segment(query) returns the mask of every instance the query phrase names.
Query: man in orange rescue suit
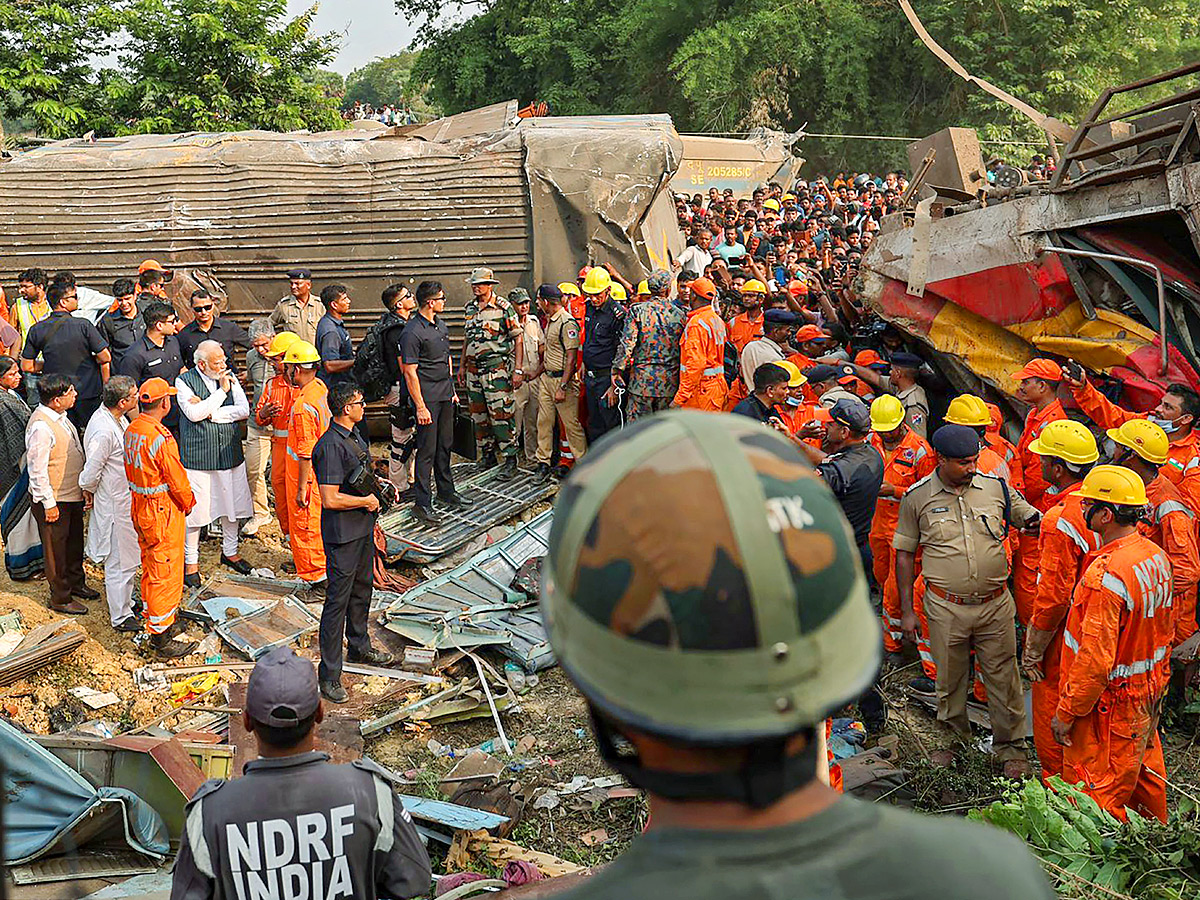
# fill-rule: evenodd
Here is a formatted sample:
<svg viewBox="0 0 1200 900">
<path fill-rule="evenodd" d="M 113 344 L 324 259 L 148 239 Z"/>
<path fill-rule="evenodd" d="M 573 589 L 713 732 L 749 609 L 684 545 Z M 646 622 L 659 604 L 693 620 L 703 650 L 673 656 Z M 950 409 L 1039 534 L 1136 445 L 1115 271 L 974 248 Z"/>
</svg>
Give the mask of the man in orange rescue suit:
<svg viewBox="0 0 1200 900">
<path fill-rule="evenodd" d="M 722 411 L 728 389 L 724 373 L 724 356 L 726 340 L 726 326 L 713 305 L 717 297 L 717 289 L 711 280 L 702 277 L 691 282 L 690 307 L 681 344 L 680 384 L 673 401 L 674 406 L 710 411 Z"/>
<path fill-rule="evenodd" d="M 128 426 L 124 438 L 124 465 L 132 496 L 132 516 L 140 547 L 142 568 L 141 593 L 146 630 L 150 637 L 150 647 L 162 658 L 174 658 L 186 655 L 196 648 L 196 643 L 181 640 L 176 637 L 182 630 L 176 615 L 182 598 L 184 569 L 185 517 L 195 504 L 195 499 L 181 461 L 176 440 L 162 422 L 171 410 L 171 398 L 176 392 L 164 379 L 148 378 L 139 390 L 140 415 Z"/>
<path fill-rule="evenodd" d="M 1046 495 L 1048 486 L 1042 476 L 1041 457 L 1028 448 L 1049 422 L 1068 418 L 1056 393 L 1062 377 L 1061 367 L 1051 359 L 1035 358 L 1011 377 L 1021 383 L 1016 393 L 1018 398 L 1031 406 L 1017 449 L 1018 455 L 1018 468 L 1022 471 L 1025 499 L 1042 513 L 1057 500 L 1054 494 Z M 1039 535 L 1022 533 L 1019 537 L 1017 554 L 1014 564 L 1014 594 L 1019 622 L 1027 624 L 1033 608 L 1037 587 Z"/>
<path fill-rule="evenodd" d="M 1041 520 L 1039 549 L 1041 564 L 1036 597 L 1027 632 L 1021 668 L 1032 683 L 1032 705 L 1034 740 L 1044 777 L 1062 774 L 1062 748 L 1053 738 L 1049 725 L 1059 704 L 1060 660 L 1063 628 L 1071 604 L 1071 596 L 1083 573 L 1086 556 L 1099 548 L 1099 537 L 1085 524 L 1081 499 L 1078 494 L 1082 481 L 1100 456 L 1094 436 L 1084 425 L 1069 420 L 1048 423 L 1029 448 L 1042 458 L 1042 475 L 1047 484 L 1057 489 L 1058 502 L 1047 511 Z"/>
<path fill-rule="evenodd" d="M 898 591 L 894 576 L 895 551 L 892 544 L 898 518 L 900 500 L 909 487 L 932 472 L 936 465 L 936 459 L 928 443 L 905 423 L 905 410 L 902 402 L 894 395 L 884 394 L 872 401 L 870 409 L 872 433 L 871 442 L 883 457 L 884 473 L 869 536 L 875 579 L 882 593 L 885 649 L 893 662 L 899 663 L 902 650 L 901 611 Z"/>
<path fill-rule="evenodd" d="M 1117 444 L 1112 463 L 1127 467 L 1136 473 L 1144 482 L 1150 510 L 1141 526 L 1142 532 L 1165 552 L 1171 564 L 1173 576 L 1173 616 L 1175 623 L 1175 644 L 1181 643 L 1197 630 L 1196 613 L 1196 597 L 1197 583 L 1200 578 L 1200 560 L 1197 549 L 1194 517 L 1179 491 L 1160 470 L 1167 462 L 1169 450 L 1168 437 L 1161 427 L 1145 419 L 1135 419 L 1107 431 L 1107 436 Z"/>
<path fill-rule="evenodd" d="M 286 496 L 286 457 L 288 425 L 292 403 L 293 388 L 284 371 L 284 353 L 301 338 L 293 332 L 285 331 L 273 336 L 265 354 L 276 374 L 267 381 L 261 393 L 255 412 L 255 420 L 262 427 L 271 426 L 271 480 L 275 501 L 276 513 L 284 540 L 288 539 L 289 533 Z"/>
<path fill-rule="evenodd" d="M 1195 430 L 1200 412 L 1200 396 L 1186 384 L 1169 384 L 1157 407 L 1147 414 L 1138 414 L 1122 408 L 1111 402 L 1092 385 L 1088 383 L 1082 369 L 1072 362 L 1063 368 L 1063 378 L 1083 412 L 1098 425 L 1106 429 L 1119 427 L 1131 420 L 1146 418 L 1160 426 L 1168 434 L 1169 445 L 1166 462 L 1161 471 L 1166 478 L 1179 488 L 1193 513 L 1200 514 L 1200 437 Z"/>
<path fill-rule="evenodd" d="M 322 582 L 326 576 L 326 560 L 321 535 L 321 499 L 312 470 L 311 455 L 316 442 L 328 427 L 331 417 L 327 401 L 327 387 L 316 375 L 321 359 L 318 350 L 312 345 L 302 340 L 294 343 L 284 354 L 285 371 L 294 389 L 288 425 L 286 453 L 285 495 L 288 506 L 289 536 L 297 578 L 312 583 Z"/>
<path fill-rule="evenodd" d="M 1172 570 L 1165 552 L 1137 530 L 1148 499 L 1143 480 L 1134 472 L 1121 466 L 1101 465 L 1090 471 L 1079 491 L 1087 526 L 1099 534 L 1102 548 L 1092 556 L 1074 596 L 1063 637 L 1059 706 L 1050 724 L 1054 738 L 1063 746 L 1064 780 L 1083 783 L 1086 792 L 1115 817 L 1126 819 L 1126 808 L 1167 821 L 1165 764 L 1157 728 L 1161 698 L 1169 678 L 1171 634 Z"/>
</svg>

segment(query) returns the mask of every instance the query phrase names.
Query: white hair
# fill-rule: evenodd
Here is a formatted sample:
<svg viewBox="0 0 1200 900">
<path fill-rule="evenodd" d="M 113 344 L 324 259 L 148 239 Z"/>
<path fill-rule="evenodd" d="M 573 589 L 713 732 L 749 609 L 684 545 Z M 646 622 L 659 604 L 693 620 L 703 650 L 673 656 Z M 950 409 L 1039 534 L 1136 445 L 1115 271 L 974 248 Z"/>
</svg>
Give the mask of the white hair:
<svg viewBox="0 0 1200 900">
<path fill-rule="evenodd" d="M 206 367 L 213 354 L 214 350 L 220 352 L 224 356 L 224 348 L 219 342 L 212 340 L 205 340 L 198 345 L 193 354 L 193 361 L 195 365 L 200 366 L 203 361 Z"/>
</svg>

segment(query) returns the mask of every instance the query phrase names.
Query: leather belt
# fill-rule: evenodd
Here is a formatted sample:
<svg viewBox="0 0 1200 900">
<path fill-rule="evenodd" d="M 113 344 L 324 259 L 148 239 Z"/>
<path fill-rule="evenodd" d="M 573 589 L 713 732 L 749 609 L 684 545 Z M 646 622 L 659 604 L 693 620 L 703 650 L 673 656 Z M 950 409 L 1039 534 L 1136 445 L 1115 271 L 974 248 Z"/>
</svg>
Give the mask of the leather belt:
<svg viewBox="0 0 1200 900">
<path fill-rule="evenodd" d="M 585 376 L 592 378 L 606 375 L 610 375 L 612 370 L 610 366 L 605 368 L 585 369 Z"/>
<path fill-rule="evenodd" d="M 560 378 L 564 374 L 565 370 L 546 370 L 546 374 L 554 378 Z"/>
<path fill-rule="evenodd" d="M 955 594 L 943 590 L 926 581 L 926 590 L 932 593 L 935 597 L 955 604 L 973 606 L 988 602 L 1001 596 L 1007 591 L 1007 587 L 1003 586 L 989 593 L 979 594 Z"/>
</svg>

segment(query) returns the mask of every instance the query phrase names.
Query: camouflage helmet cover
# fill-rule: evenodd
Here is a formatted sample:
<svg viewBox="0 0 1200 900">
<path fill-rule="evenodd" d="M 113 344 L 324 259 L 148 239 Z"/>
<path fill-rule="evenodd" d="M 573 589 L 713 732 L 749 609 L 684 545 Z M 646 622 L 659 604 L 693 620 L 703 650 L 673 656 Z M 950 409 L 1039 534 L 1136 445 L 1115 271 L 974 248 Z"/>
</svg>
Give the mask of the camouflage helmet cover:
<svg viewBox="0 0 1200 900">
<path fill-rule="evenodd" d="M 734 744 L 787 735 L 816 724 L 871 685 L 879 663 L 881 638 L 853 535 L 832 493 L 786 438 L 747 418 L 674 410 L 644 420 L 599 443 L 574 468 L 558 497 L 543 574 L 542 607 L 556 657 L 587 698 L 612 719 L 653 734 L 697 744 Z"/>
</svg>

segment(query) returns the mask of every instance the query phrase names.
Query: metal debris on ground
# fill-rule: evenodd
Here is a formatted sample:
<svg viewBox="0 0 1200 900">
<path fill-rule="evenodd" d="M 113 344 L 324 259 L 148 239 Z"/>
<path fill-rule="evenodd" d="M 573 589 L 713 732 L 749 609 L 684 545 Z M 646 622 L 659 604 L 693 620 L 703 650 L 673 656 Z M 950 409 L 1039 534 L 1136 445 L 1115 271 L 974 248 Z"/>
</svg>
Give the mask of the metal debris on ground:
<svg viewBox="0 0 1200 900">
<path fill-rule="evenodd" d="M 437 650 L 492 646 L 521 665 L 526 672 L 534 672 L 555 662 L 537 606 L 537 593 L 517 577 L 524 570 L 528 577 L 530 563 L 546 555 L 553 511 L 546 511 L 513 531 L 509 536 L 483 549 L 458 566 L 393 599 L 387 607 L 385 628 L 426 648 Z"/>
<path fill-rule="evenodd" d="M 402 722 L 452 722 L 491 716 L 491 710 L 477 678 L 466 678 L 446 689 L 399 707 L 376 718 L 360 723 L 361 734 L 366 737 Z M 500 712 L 516 702 L 515 696 L 504 686 L 503 693 L 494 695 L 495 708 Z"/>
<path fill-rule="evenodd" d="M 242 616 L 287 597 L 292 597 L 304 603 L 314 601 L 315 597 L 311 586 L 302 581 L 219 572 L 209 577 L 200 587 L 195 589 L 183 599 L 179 611 L 185 616 L 205 622 L 216 622 L 213 613 L 218 611 L 223 619 L 227 608 L 237 609 Z"/>
<path fill-rule="evenodd" d="M 33 629 L 25 635 L 13 651 L 0 659 L 0 687 L 9 684 L 31 675 L 64 657 L 83 644 L 86 635 L 73 621 L 62 619 Z"/>
<path fill-rule="evenodd" d="M 3 847 L 4 864 L 12 866 L 76 851 L 95 842 L 113 842 L 159 861 L 169 852 L 168 831 L 160 814 L 133 792 L 118 788 L 95 786 L 28 736 L 0 720 L 0 756 L 4 758 L 3 793 L 5 800 L 5 841 Z"/>
<path fill-rule="evenodd" d="M 519 470 L 516 477 L 508 481 L 499 480 L 499 466 L 477 474 L 472 465 L 458 464 L 452 468 L 457 492 L 469 501 L 469 507 L 455 510 L 436 525 L 418 523 L 409 507 L 401 508 L 379 517 L 379 525 L 387 538 L 387 555 L 389 560 L 423 563 L 432 561 L 451 552 L 499 523 L 515 518 L 525 509 L 551 496 L 557 488 L 553 482 L 538 482 L 533 471 Z M 435 500 L 434 511 L 440 511 Z"/>
<path fill-rule="evenodd" d="M 28 864 L 10 867 L 9 874 L 15 885 L 37 884 L 71 880 L 107 878 L 121 878 L 153 873 L 159 868 L 155 861 L 135 852 L 89 851 L 83 853 L 40 859 Z"/>
<path fill-rule="evenodd" d="M 288 645 L 303 635 L 314 633 L 319 629 L 319 618 L 307 608 L 305 604 L 290 596 L 286 596 L 256 611 L 215 625 L 215 630 L 229 646 L 252 661 L 276 646 Z"/>
</svg>

